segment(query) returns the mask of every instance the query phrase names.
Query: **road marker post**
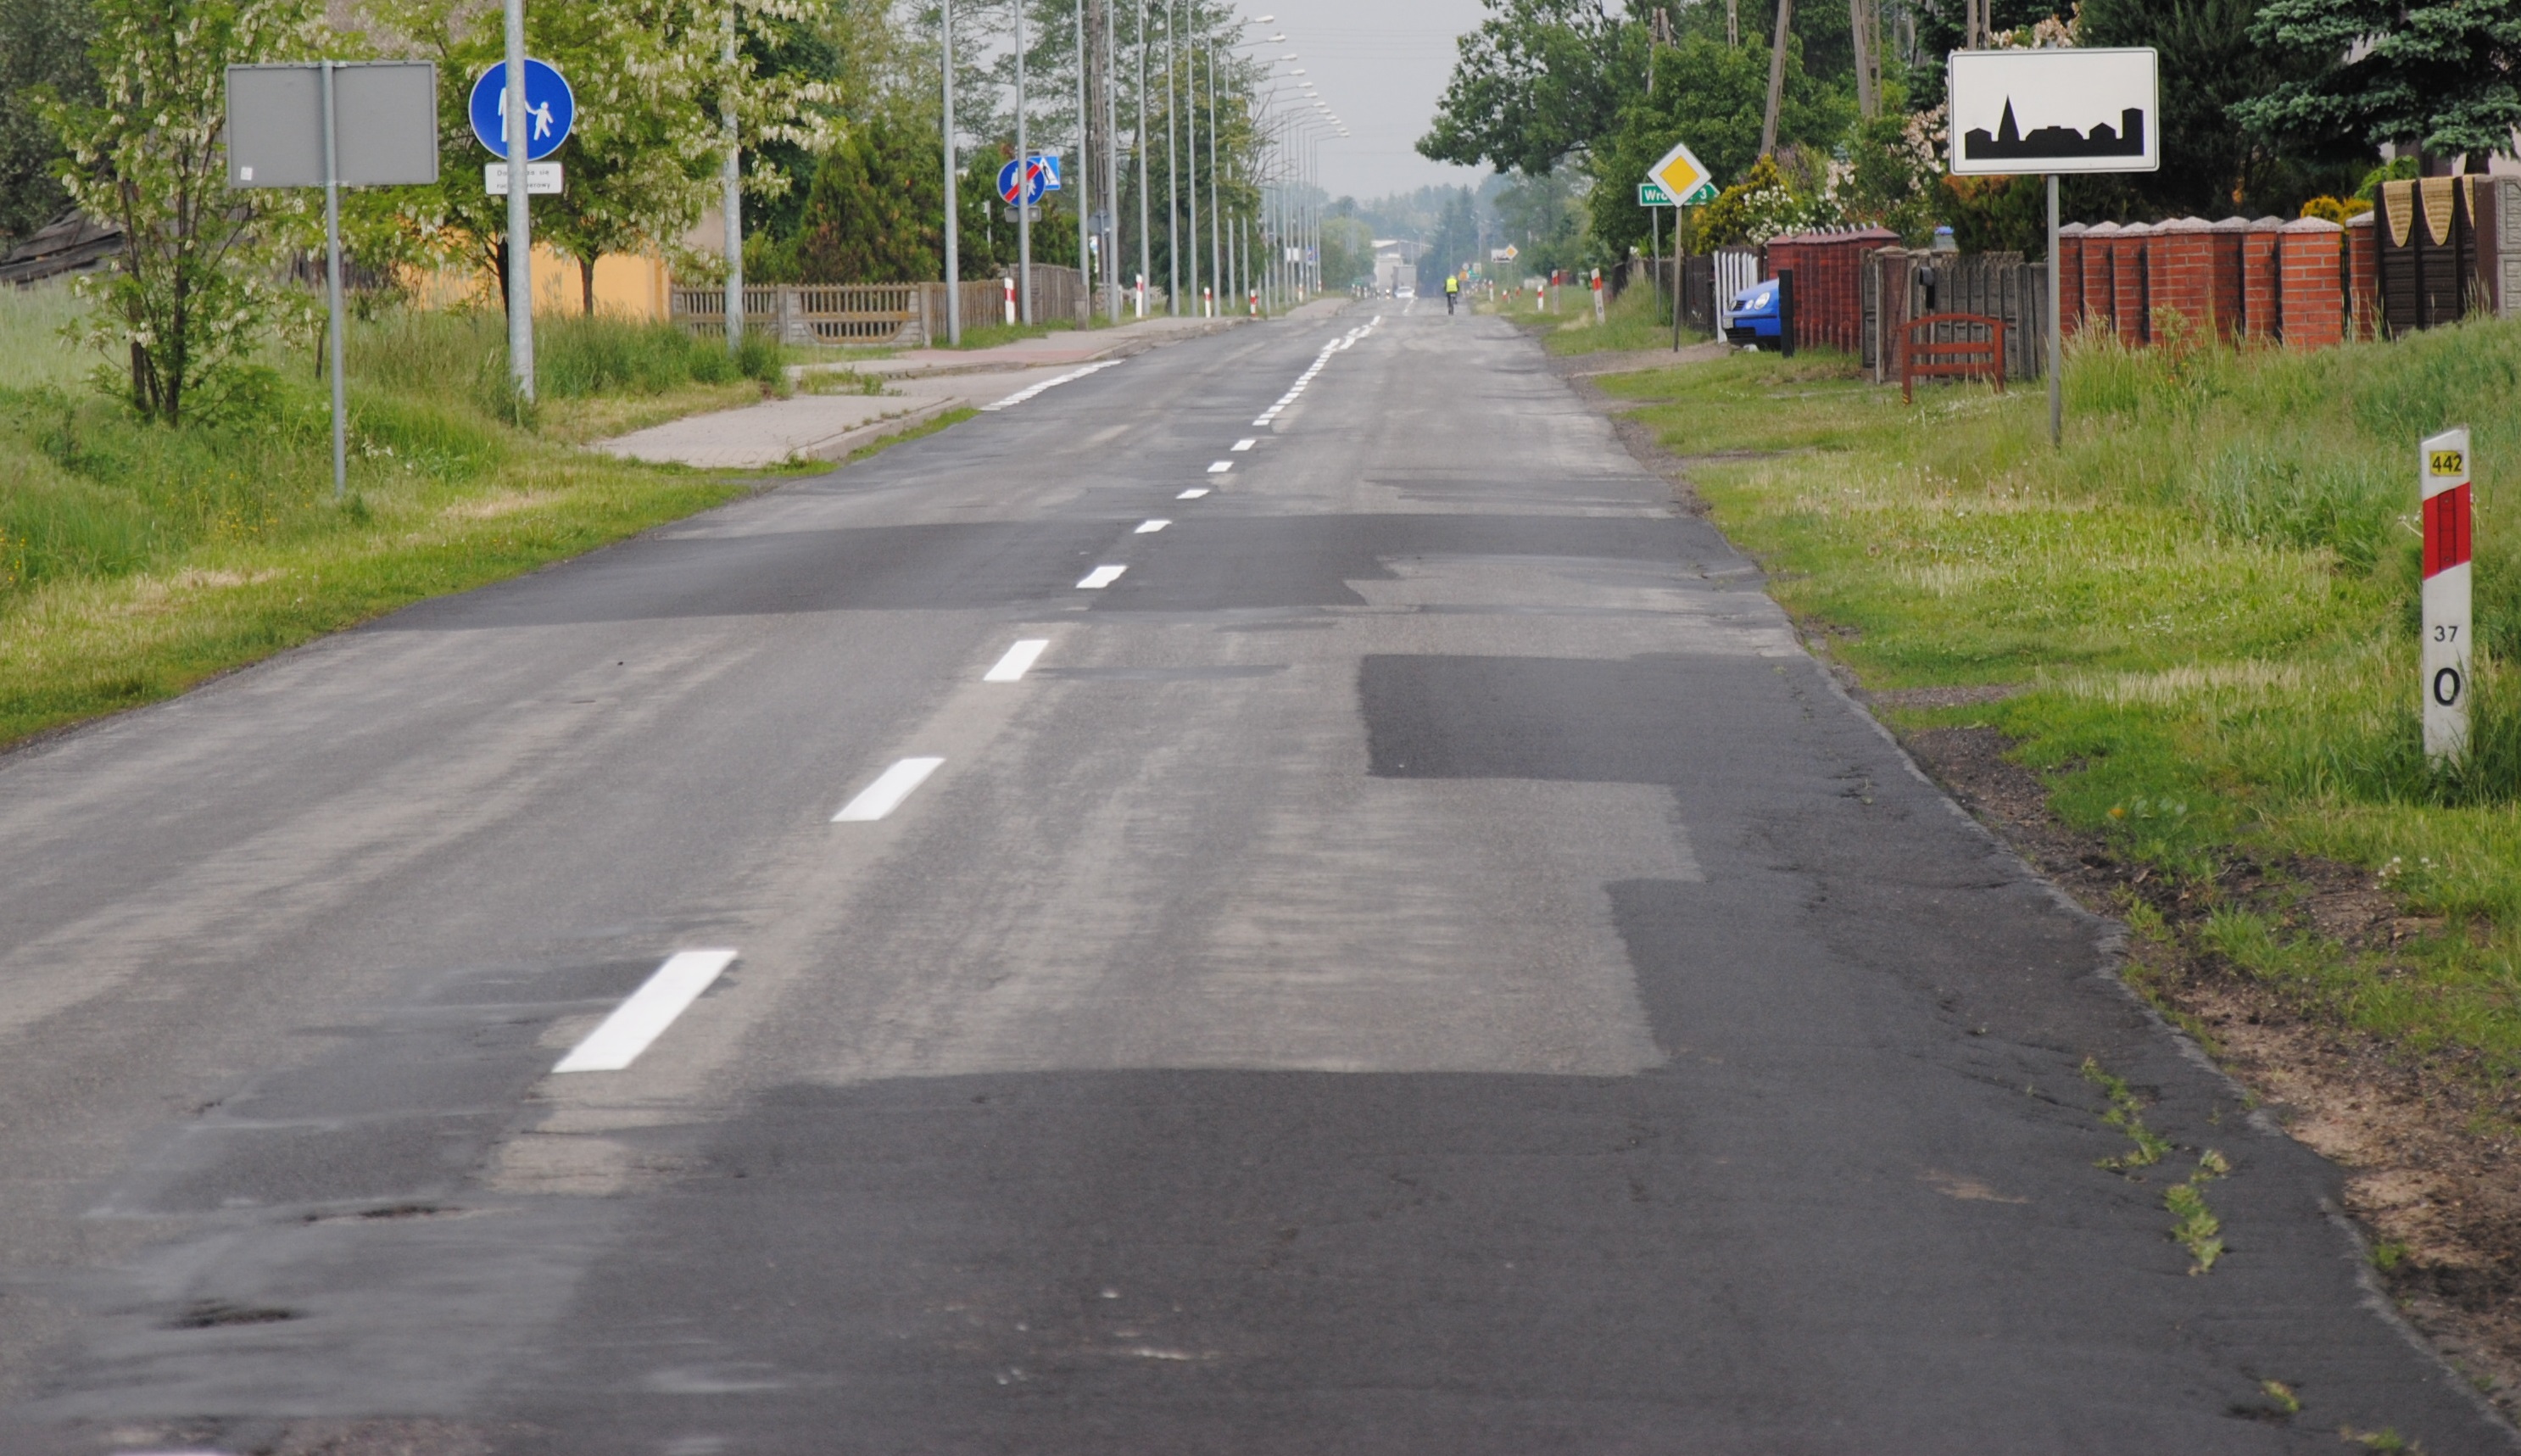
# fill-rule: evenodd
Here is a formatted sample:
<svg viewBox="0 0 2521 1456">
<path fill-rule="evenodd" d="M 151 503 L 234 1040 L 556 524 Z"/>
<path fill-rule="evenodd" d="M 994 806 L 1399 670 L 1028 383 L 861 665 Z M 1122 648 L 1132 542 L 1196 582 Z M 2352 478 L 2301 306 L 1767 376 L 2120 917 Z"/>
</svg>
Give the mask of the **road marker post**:
<svg viewBox="0 0 2521 1456">
<path fill-rule="evenodd" d="M 2422 538 L 2422 732 L 2426 756 L 2436 767 L 2455 765 L 2466 756 L 2469 741 L 2469 704 L 2472 675 L 2471 524 L 2472 493 L 2469 430 L 2463 426 L 2422 440 L 2419 451 Z"/>
</svg>

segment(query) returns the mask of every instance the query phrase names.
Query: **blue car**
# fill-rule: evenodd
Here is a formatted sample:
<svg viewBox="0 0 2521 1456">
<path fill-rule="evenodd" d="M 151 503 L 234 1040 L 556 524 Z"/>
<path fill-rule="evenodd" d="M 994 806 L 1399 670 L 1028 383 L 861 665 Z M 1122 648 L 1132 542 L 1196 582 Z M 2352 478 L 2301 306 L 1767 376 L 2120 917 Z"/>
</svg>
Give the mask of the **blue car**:
<svg viewBox="0 0 2521 1456">
<path fill-rule="evenodd" d="M 1724 331 L 1726 341 L 1731 343 L 1761 347 L 1780 347 L 1783 341 L 1778 302 L 1779 290 L 1776 280 L 1770 279 L 1740 290 L 1734 297 L 1729 322 Z"/>
</svg>

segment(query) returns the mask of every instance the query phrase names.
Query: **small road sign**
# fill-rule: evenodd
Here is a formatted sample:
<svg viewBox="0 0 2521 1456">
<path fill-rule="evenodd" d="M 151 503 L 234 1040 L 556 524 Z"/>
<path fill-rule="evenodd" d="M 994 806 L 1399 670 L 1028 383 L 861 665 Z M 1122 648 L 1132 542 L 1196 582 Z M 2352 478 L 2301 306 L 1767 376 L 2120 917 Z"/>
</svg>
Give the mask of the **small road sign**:
<svg viewBox="0 0 2521 1456">
<path fill-rule="evenodd" d="M 1060 159 L 1058 154 L 1039 154 L 1031 158 L 1030 186 L 1024 202 L 1036 205 L 1047 193 L 1061 190 Z M 1002 201 L 1012 204 L 1017 201 L 1017 181 L 1018 163 L 1011 159 L 1002 165 L 997 177 L 998 194 Z"/>
<path fill-rule="evenodd" d="M 563 164 L 556 161 L 527 163 L 526 191 L 529 196 L 560 195 L 563 191 Z M 486 163 L 483 168 L 485 195 L 503 197 L 509 193 L 509 164 L 505 162 Z"/>
<path fill-rule="evenodd" d="M 1639 184 L 1637 190 L 1637 205 L 1644 207 L 1665 207 L 1673 205 L 1673 199 L 1658 182 L 1647 181 Z"/>
<path fill-rule="evenodd" d="M 546 159 L 566 141 L 574 123 L 574 96 L 558 69 L 541 61 L 528 58 L 526 63 L 526 98 L 528 120 L 527 159 L 530 162 Z M 470 119 L 478 141 L 496 157 L 508 156 L 505 109 L 506 69 L 504 62 L 489 67 L 476 81 L 469 99 Z M 529 171 L 527 179 L 530 189 L 533 178 Z"/>
<path fill-rule="evenodd" d="M 335 91 L 336 183 L 350 186 L 435 183 L 438 172 L 435 65 L 425 62 L 337 63 L 332 68 Z M 229 184 L 238 187 L 324 187 L 322 67 L 317 63 L 230 67 L 227 71 L 227 136 Z"/>
<path fill-rule="evenodd" d="M 1650 168 L 1646 181 L 1657 186 L 1667 198 L 1689 200 L 1703 187 L 1713 183 L 1713 174 L 1695 156 L 1685 143 L 1677 143 Z M 1641 192 L 1640 205 L 1662 205 L 1646 203 Z"/>
<path fill-rule="evenodd" d="M 2421 587 L 2422 734 L 2427 756 L 2438 763 L 2463 758 L 2468 746 L 2472 642 L 2471 596 L 2472 472 L 2469 430 L 2460 427 L 2422 440 L 2419 452 L 2422 537 Z"/>
<path fill-rule="evenodd" d="M 2160 145 L 2158 57 L 2153 48 L 2052 48 L 1951 52 L 1948 64 L 1950 149 L 1949 169 L 1954 175 L 2152 171 L 2158 169 Z"/>
</svg>

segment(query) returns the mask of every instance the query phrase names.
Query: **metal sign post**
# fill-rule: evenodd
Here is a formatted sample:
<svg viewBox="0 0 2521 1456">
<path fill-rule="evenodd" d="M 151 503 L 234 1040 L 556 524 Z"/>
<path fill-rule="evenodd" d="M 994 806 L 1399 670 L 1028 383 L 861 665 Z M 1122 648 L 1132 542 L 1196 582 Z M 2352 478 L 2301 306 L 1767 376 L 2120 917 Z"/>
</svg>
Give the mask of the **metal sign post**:
<svg viewBox="0 0 2521 1456">
<path fill-rule="evenodd" d="M 2426 755 L 2436 765 L 2455 764 L 2467 755 L 2471 674 L 2471 531 L 2472 494 L 2469 430 L 2463 426 L 2422 440 L 2419 452 L 2422 545 L 2421 612 L 2422 629 L 2422 734 Z"/>
<path fill-rule="evenodd" d="M 1953 175 L 2045 174 L 2047 197 L 2047 373 L 2052 445 L 2062 443 L 2062 310 L 2058 254 L 2060 229 L 2058 176 L 2067 173 L 2154 171 L 2160 167 L 2159 54 L 2151 48 L 2055 48 L 1951 52 L 1948 58 L 1949 169 Z"/>
<path fill-rule="evenodd" d="M 335 498 L 344 498 L 346 487 L 346 418 L 339 192 L 344 185 L 422 185 L 437 181 L 435 68 L 427 62 L 352 63 L 323 61 L 303 64 L 229 67 L 227 72 L 228 185 L 239 188 L 321 186 L 325 193 L 329 363 Z"/>
</svg>

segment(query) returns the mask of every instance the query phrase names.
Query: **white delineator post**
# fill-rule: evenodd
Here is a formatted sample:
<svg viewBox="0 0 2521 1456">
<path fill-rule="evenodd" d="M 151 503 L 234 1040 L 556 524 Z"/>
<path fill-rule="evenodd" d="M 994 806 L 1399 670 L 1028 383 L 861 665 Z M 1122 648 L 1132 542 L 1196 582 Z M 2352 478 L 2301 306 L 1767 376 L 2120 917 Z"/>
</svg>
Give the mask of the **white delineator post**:
<svg viewBox="0 0 2521 1456">
<path fill-rule="evenodd" d="M 2426 438 L 2420 445 L 2422 534 L 2422 715 L 2424 748 L 2429 759 L 2438 764 L 2461 760 L 2468 747 L 2471 671 L 2471 516 L 2470 431 L 2462 427 Z"/>
</svg>

